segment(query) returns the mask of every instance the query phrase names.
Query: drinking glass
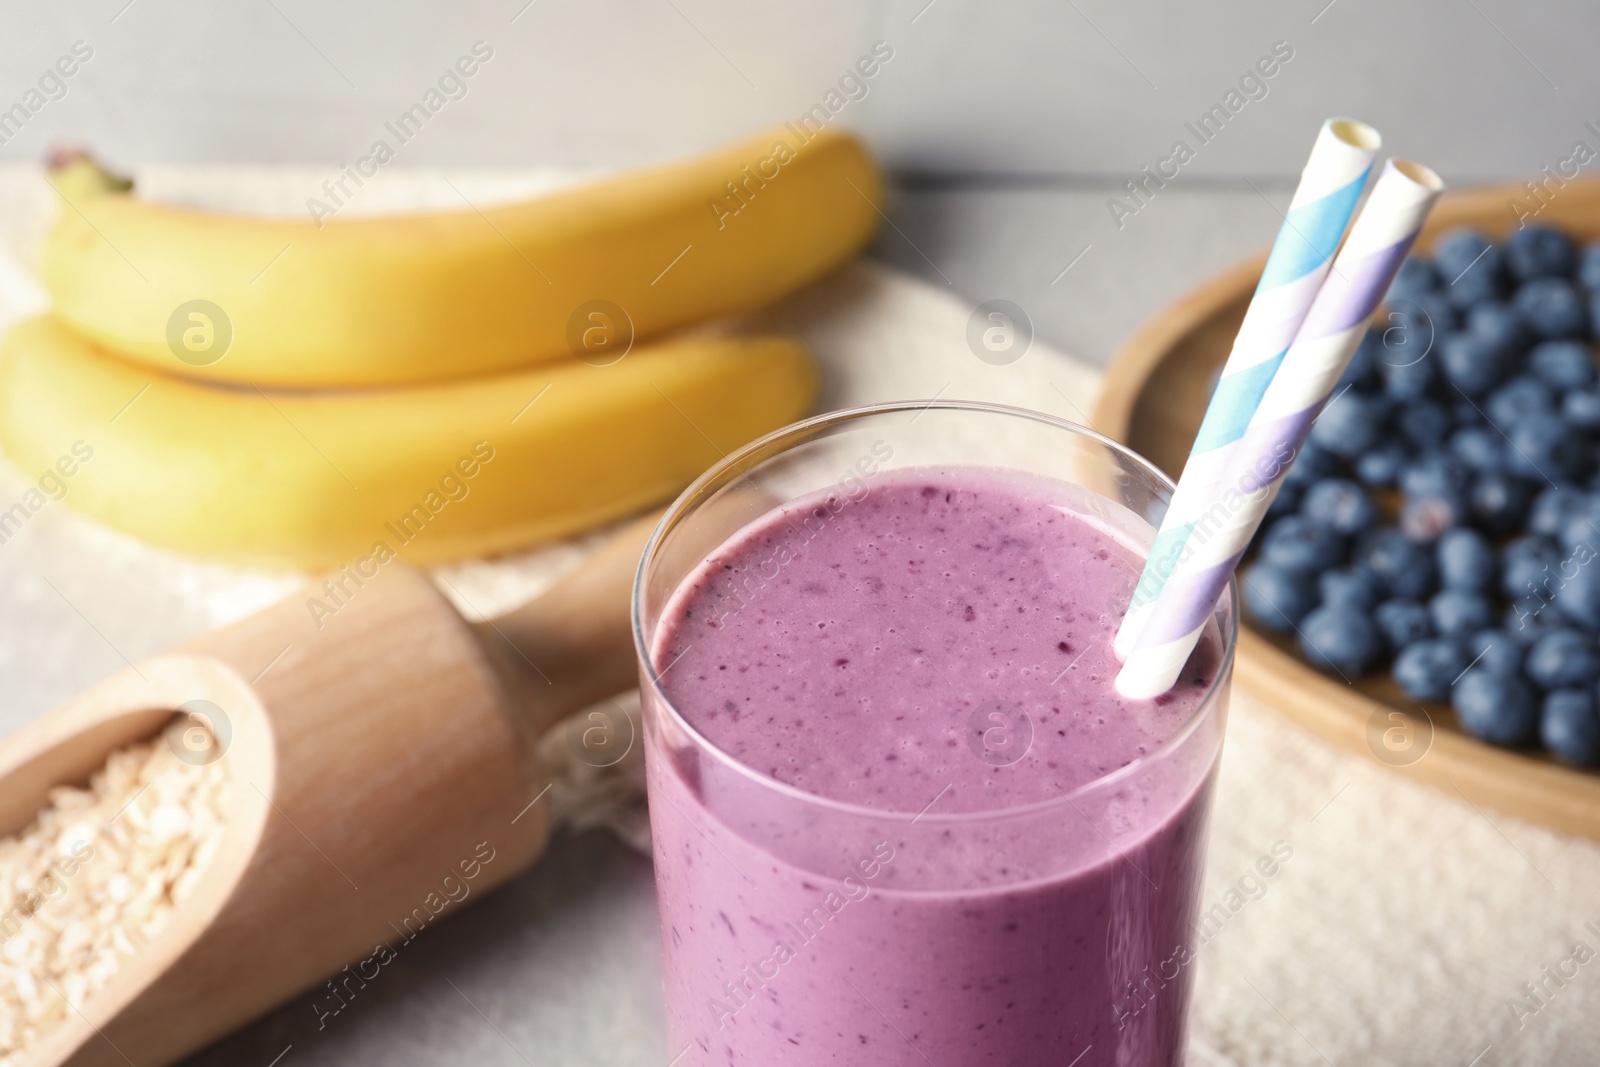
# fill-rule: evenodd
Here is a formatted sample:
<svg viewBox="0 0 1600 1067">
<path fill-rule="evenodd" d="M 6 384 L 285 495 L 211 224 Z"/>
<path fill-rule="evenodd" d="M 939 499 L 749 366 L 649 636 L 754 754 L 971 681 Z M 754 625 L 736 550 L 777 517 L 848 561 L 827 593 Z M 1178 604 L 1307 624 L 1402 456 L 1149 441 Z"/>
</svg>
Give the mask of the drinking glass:
<svg viewBox="0 0 1600 1067">
<path fill-rule="evenodd" d="M 898 468 L 989 467 L 1053 479 L 1085 517 L 1146 551 L 1168 502 L 1173 483 L 1148 461 L 1094 431 L 1041 413 L 973 402 L 894 403 L 827 414 L 778 431 L 730 455 L 688 488 L 666 513 L 645 551 L 634 587 L 633 621 L 641 678 L 651 824 L 665 961 L 668 1028 L 674 1067 L 850 1064 L 865 1067 L 1163 1064 L 1181 1062 L 1197 938 L 1195 920 L 1212 786 L 1221 750 L 1236 637 L 1237 589 L 1220 598 L 1198 654 L 1214 657 L 1208 686 L 1192 715 L 1160 747 L 1064 795 L 1004 810 L 941 812 L 933 796 L 922 810 L 880 810 L 807 793 L 741 763 L 702 736 L 662 688 L 674 664 L 658 659 L 662 614 L 676 589 L 738 531 L 784 503 L 819 493 L 845 504 L 873 491 L 875 480 Z M 973 756 L 1008 760 L 1030 724 L 1000 721 Z M 747 574 L 749 596 L 763 596 L 780 563 Z"/>
</svg>

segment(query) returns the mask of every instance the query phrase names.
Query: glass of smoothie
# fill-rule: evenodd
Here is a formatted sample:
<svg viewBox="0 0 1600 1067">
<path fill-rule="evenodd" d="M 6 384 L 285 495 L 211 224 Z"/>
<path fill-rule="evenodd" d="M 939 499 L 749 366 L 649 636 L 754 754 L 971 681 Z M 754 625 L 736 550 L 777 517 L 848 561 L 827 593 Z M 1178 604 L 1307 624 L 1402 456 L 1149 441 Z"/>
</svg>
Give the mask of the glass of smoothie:
<svg viewBox="0 0 1600 1067">
<path fill-rule="evenodd" d="M 633 597 L 673 1066 L 1072 1067 L 1180 1064 L 1195 968 L 1196 912 L 1210 799 L 1222 743 L 1236 632 L 1236 594 L 1230 585 L 1176 688 L 1151 701 L 1119 697 L 1112 641 L 1173 486 L 1149 462 L 1093 431 L 1037 412 L 960 402 L 893 404 L 830 414 L 783 429 L 733 454 L 691 486 L 666 513 L 643 557 Z"/>
</svg>

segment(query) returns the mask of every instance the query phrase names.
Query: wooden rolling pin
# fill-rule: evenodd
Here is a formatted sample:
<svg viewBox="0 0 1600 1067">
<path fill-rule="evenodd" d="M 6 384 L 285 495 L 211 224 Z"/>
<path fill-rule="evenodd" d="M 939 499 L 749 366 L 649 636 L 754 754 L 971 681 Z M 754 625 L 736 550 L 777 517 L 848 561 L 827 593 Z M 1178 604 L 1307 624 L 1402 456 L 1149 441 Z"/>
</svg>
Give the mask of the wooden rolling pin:
<svg viewBox="0 0 1600 1067">
<path fill-rule="evenodd" d="M 222 849 L 163 930 L 104 986 L 20 1058 L 27 1065 L 163 1067 L 288 999 L 417 929 L 446 876 L 494 851 L 470 883 L 474 894 L 504 882 L 529 866 L 545 846 L 550 826 L 535 742 L 549 727 L 584 706 L 636 684 L 628 611 L 633 571 L 657 516 L 638 520 L 536 600 L 492 622 L 469 625 L 422 573 L 392 562 L 358 588 L 347 580 L 343 607 L 314 621 L 302 594 L 107 680 L 0 743 L 0 834 L 16 833 L 34 817 L 53 785 L 83 782 L 117 748 L 156 733 L 185 703 L 207 700 L 225 714 L 226 824 Z"/>
</svg>

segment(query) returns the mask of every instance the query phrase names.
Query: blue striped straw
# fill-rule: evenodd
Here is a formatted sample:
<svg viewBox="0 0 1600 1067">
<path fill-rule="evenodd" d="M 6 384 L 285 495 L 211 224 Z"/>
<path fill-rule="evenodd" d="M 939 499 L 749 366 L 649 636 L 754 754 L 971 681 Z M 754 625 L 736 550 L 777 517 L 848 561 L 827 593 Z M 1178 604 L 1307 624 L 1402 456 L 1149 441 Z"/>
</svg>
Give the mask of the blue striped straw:
<svg viewBox="0 0 1600 1067">
<path fill-rule="evenodd" d="M 1323 124 L 1202 422 L 1183 473 L 1166 512 L 1113 647 L 1121 660 L 1131 652 L 1201 513 L 1213 504 L 1213 489 L 1242 438 L 1329 271 L 1340 242 L 1365 185 L 1382 139 L 1375 129 L 1351 119 L 1329 119 Z"/>
<path fill-rule="evenodd" d="M 1131 653 L 1125 658 L 1116 680 L 1117 691 L 1126 697 L 1149 698 L 1173 686 L 1279 487 L 1291 461 L 1323 408 L 1444 186 L 1436 174 L 1419 164 L 1392 160 L 1385 168 L 1340 253 L 1334 275 L 1327 279 L 1233 455 L 1196 537 L 1191 537 Z"/>
</svg>

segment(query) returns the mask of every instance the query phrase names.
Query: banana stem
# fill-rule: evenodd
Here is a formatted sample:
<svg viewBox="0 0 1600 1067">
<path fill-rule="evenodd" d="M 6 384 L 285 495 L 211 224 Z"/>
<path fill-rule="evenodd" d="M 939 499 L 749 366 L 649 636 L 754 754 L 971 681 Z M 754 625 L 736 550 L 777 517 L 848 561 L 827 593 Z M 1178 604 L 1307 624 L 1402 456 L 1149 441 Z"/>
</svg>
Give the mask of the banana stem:
<svg viewBox="0 0 1600 1067">
<path fill-rule="evenodd" d="M 92 197 L 115 193 L 127 194 L 135 185 L 131 178 L 113 172 L 94 159 L 85 149 L 58 149 L 52 152 L 47 164 L 49 179 L 58 192 L 70 202 L 76 203 Z"/>
</svg>

